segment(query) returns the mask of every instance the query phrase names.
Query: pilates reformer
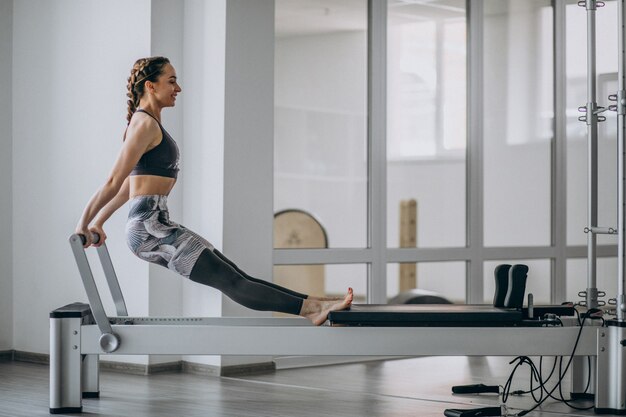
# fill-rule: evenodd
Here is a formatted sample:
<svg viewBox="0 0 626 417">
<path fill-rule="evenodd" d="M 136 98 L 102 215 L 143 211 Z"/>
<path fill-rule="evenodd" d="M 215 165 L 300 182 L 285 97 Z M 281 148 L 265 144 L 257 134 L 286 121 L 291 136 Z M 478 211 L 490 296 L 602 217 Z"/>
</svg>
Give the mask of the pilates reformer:
<svg viewBox="0 0 626 417">
<path fill-rule="evenodd" d="M 595 393 L 608 392 L 605 396 L 596 395 L 596 400 L 606 397 L 607 403 L 597 403 L 600 409 L 618 410 L 622 406 L 609 401 L 619 399 L 623 385 L 619 383 L 623 348 L 620 343 L 626 339 L 626 332 L 620 327 L 607 328 L 589 325 L 583 329 L 578 326 L 571 306 L 522 306 L 420 305 L 354 305 L 350 310 L 330 313 L 330 326 L 316 327 L 303 318 L 211 318 L 189 317 L 130 317 L 105 243 L 97 249 L 118 316 L 110 317 L 106 315 L 80 236 L 72 234 L 70 242 L 89 302 L 70 304 L 50 312 L 50 414 L 82 412 L 82 398 L 99 398 L 99 355 L 137 355 L 141 354 L 178 355 L 211 355 L 410 356 L 432 355 L 437 356 L 569 356 L 580 332 L 576 355 L 598 357 L 598 366 Z M 504 298 L 496 293 L 494 304 Z M 519 303 L 519 287 L 517 300 L 509 301 Z"/>
<path fill-rule="evenodd" d="M 90 304 L 74 303 L 50 312 L 50 410 L 52 414 L 82 412 L 82 398 L 99 398 L 99 355 L 142 355 L 146 354 L 177 355 L 278 355 L 415 356 L 425 355 L 442 356 L 573 356 L 571 397 L 593 396 L 595 413 L 626 415 L 626 230 L 625 226 L 626 180 L 625 146 L 626 89 L 625 15 L 624 0 L 618 0 L 619 55 L 618 92 L 609 98 L 617 103 L 609 108 L 618 114 L 618 225 L 616 229 L 597 227 L 597 125 L 606 109 L 597 106 L 595 95 L 595 12 L 602 2 L 595 0 L 583 0 L 578 3 L 586 8 L 588 16 L 588 102 L 580 110 L 586 114 L 579 119 L 588 125 L 589 157 L 589 184 L 588 243 L 588 271 L 587 288 L 584 292 L 586 306 L 591 309 L 599 307 L 599 292 L 596 286 L 596 234 L 616 234 L 618 238 L 618 292 L 614 300 L 616 316 L 602 326 L 590 324 L 583 328 L 567 306 L 532 306 L 511 308 L 495 306 L 355 305 L 348 311 L 334 312 L 329 317 L 332 326 L 315 327 L 302 318 L 210 318 L 188 317 L 130 317 L 106 247 L 102 245 L 97 250 L 116 309 L 117 316 L 110 317 L 106 314 L 79 236 L 71 235 L 70 242 Z M 586 381 L 591 381 L 590 392 L 585 392 Z M 583 366 L 588 357 L 591 367 Z"/>
</svg>

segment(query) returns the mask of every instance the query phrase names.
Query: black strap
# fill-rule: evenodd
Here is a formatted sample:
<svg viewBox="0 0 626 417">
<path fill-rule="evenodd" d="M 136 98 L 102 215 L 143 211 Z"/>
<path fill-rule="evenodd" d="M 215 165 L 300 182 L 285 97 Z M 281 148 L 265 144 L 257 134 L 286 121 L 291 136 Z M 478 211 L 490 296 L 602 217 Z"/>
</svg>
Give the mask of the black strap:
<svg viewBox="0 0 626 417">
<path fill-rule="evenodd" d="M 135 111 L 137 112 L 141 112 L 146 114 L 153 118 L 159 125 L 161 128 L 161 124 L 157 118 L 155 117 L 150 113 L 143 109 L 139 108 Z"/>
<path fill-rule="evenodd" d="M 449 417 L 471 417 L 494 416 L 501 416 L 501 407 L 483 407 L 485 408 L 467 409 L 446 409 L 444 412 L 444 416 Z"/>
</svg>

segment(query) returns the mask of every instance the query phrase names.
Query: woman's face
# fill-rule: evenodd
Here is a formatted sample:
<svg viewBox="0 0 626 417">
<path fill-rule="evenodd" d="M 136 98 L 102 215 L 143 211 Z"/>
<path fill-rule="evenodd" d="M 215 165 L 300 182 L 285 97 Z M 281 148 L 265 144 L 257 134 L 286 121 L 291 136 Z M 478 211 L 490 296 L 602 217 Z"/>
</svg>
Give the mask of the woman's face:
<svg viewBox="0 0 626 417">
<path fill-rule="evenodd" d="M 151 87 L 149 87 L 149 91 L 162 107 L 173 107 L 175 104 L 177 94 L 181 92 L 181 88 L 177 82 L 177 78 L 175 68 L 170 64 L 166 64 L 163 69 L 163 73 L 157 78 L 156 82 L 151 82 Z"/>
</svg>

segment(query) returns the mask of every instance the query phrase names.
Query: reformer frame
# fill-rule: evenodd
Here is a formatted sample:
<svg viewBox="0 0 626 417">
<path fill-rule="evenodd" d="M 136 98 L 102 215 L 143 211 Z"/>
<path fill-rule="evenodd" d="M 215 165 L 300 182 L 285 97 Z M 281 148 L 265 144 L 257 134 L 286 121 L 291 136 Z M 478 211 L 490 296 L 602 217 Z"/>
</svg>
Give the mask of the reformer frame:
<svg viewBox="0 0 626 417">
<path fill-rule="evenodd" d="M 595 379 L 595 392 L 607 395 L 596 395 L 596 400 L 607 397 L 607 403 L 596 403 L 598 410 L 619 410 L 620 406 L 612 404 L 622 389 L 622 350 L 620 342 L 626 339 L 626 330 L 617 326 L 612 329 L 589 325 L 580 329 L 575 318 L 562 318 L 564 327 L 356 327 L 314 326 L 304 318 L 211 318 L 189 317 L 129 317 L 119 284 L 105 243 L 97 249 L 117 311 L 117 317 L 107 317 L 80 237 L 72 234 L 70 242 L 90 304 L 74 303 L 50 312 L 50 414 L 82 412 L 82 398 L 99 398 L 99 355 L 142 355 L 146 354 L 175 355 L 229 355 L 392 356 L 402 357 L 427 355 L 446 356 L 570 356 L 580 330 L 581 334 L 575 355 L 598 357 L 598 373 Z M 620 366 L 612 366 L 618 359 Z M 619 386 L 617 392 L 609 388 Z"/>
<path fill-rule="evenodd" d="M 625 0 L 618 0 L 618 92 L 608 98 L 617 103 L 608 108 L 617 112 L 618 136 L 618 228 L 597 226 L 597 128 L 605 109 L 596 103 L 595 34 L 595 12 L 604 3 L 596 0 L 582 0 L 578 3 L 587 10 L 588 101 L 580 110 L 586 114 L 580 118 L 588 126 L 588 226 L 584 229 L 588 236 L 588 265 L 587 288 L 584 292 L 586 306 L 593 309 L 599 306 L 596 278 L 596 234 L 616 234 L 618 238 L 618 290 L 615 299 L 616 317 L 604 327 L 590 326 L 580 329 L 574 320 L 564 320 L 565 327 L 316 327 L 299 318 L 192 318 L 170 317 L 128 317 L 125 303 L 106 246 L 99 246 L 98 252 L 117 311 L 117 317 L 107 317 L 104 309 L 79 236 L 73 235 L 70 241 L 90 304 L 76 303 L 57 309 L 50 314 L 50 413 L 82 412 L 82 398 L 99 397 L 99 354 L 124 355 L 155 354 L 194 355 L 291 355 L 406 356 L 432 355 L 443 356 L 570 356 L 579 330 L 581 335 L 575 354 L 572 372 L 572 394 L 584 396 L 581 388 L 590 376 L 596 412 L 626 415 L 626 219 L 625 215 L 626 195 L 626 83 Z M 592 357 L 592 369 L 583 369 L 584 356 Z"/>
</svg>

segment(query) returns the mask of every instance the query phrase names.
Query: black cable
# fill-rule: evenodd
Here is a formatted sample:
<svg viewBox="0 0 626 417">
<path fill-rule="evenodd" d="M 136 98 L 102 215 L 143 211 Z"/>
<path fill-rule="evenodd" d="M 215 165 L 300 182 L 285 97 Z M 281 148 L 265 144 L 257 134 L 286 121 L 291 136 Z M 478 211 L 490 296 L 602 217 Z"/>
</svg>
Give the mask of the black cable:
<svg viewBox="0 0 626 417">
<path fill-rule="evenodd" d="M 588 367 L 588 375 L 587 382 L 584 392 L 583 390 L 583 394 L 587 393 L 590 386 L 591 380 L 591 357 L 589 356 L 587 357 Z"/>
<path fill-rule="evenodd" d="M 549 392 L 547 396 L 538 403 L 528 410 L 524 410 L 517 414 L 517 416 L 523 416 L 533 411 L 543 403 L 546 399 L 550 397 L 555 398 L 551 395 L 556 389 L 561 386 L 562 381 L 570 366 L 573 360 L 582 332 L 586 318 L 593 319 L 593 315 L 598 313 L 597 309 L 591 309 L 585 313 L 582 318 L 582 322 L 580 319 L 580 315 L 577 310 L 575 310 L 578 316 L 580 327 L 574 346 L 572 353 L 568 361 L 564 371 L 561 374 L 561 365 L 559 371 L 559 378 L 554 388 Z M 571 406 L 571 405 L 564 401 L 567 405 Z M 604 320 L 602 317 L 603 324 L 604 326 Z M 572 407 L 578 409 L 580 408 Z"/>
<path fill-rule="evenodd" d="M 540 357 L 540 365 L 538 370 L 533 361 L 528 356 L 518 356 L 508 364 L 512 364 L 519 360 L 519 362 L 512 371 L 507 382 L 503 387 L 502 399 L 505 404 L 509 395 L 519 395 L 531 393 L 533 400 L 537 403 L 542 401 L 544 390 L 550 397 L 550 394 L 546 388 L 546 384 L 551 378 L 556 368 L 557 358 L 556 356 L 552 368 L 548 376 L 544 381 L 542 371 L 543 361 L 543 357 Z M 525 363 L 528 364 L 531 369 L 530 382 L 530 390 L 526 391 L 522 390 L 510 391 L 513 378 L 518 367 Z M 539 400 L 535 394 L 536 390 L 540 390 Z M 538 382 L 538 387 L 533 387 L 533 380 Z M 562 320 L 558 319 L 559 324 L 563 326 Z M 557 400 L 559 399 L 552 397 Z"/>
<path fill-rule="evenodd" d="M 574 405 L 570 403 L 571 399 L 565 399 L 562 390 L 562 386 L 561 381 L 565 374 L 561 375 L 562 364 L 563 358 L 562 356 L 559 362 L 559 374 L 561 377 L 558 384 L 559 389 L 560 401 L 561 401 L 568 406 L 576 410 L 580 410 L 583 411 L 592 409 L 595 406 L 585 407 L 579 407 Z"/>
</svg>

